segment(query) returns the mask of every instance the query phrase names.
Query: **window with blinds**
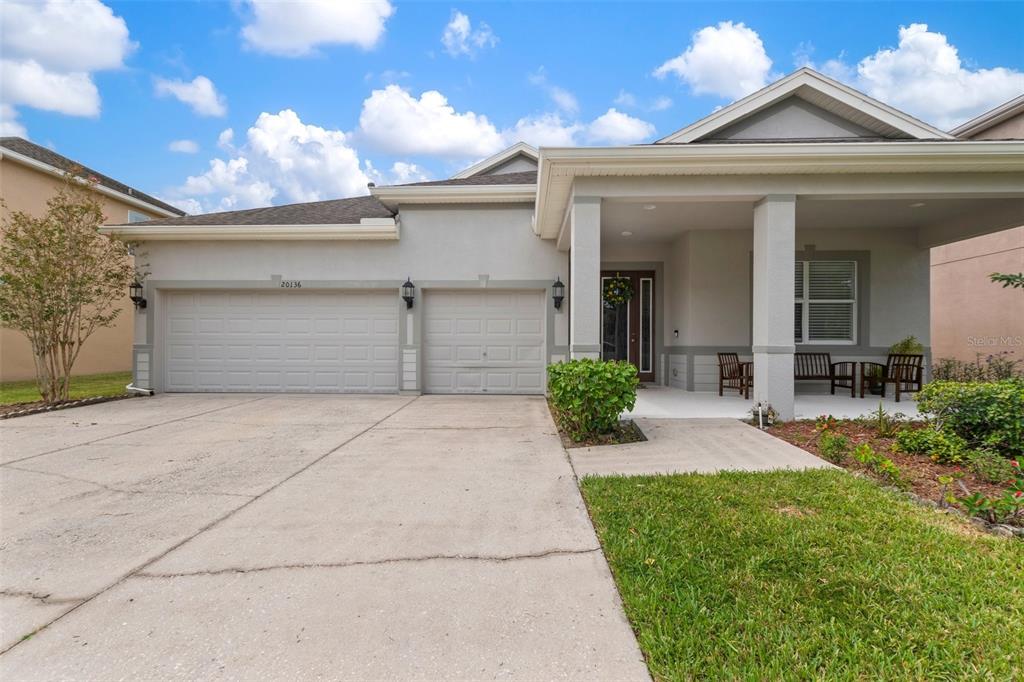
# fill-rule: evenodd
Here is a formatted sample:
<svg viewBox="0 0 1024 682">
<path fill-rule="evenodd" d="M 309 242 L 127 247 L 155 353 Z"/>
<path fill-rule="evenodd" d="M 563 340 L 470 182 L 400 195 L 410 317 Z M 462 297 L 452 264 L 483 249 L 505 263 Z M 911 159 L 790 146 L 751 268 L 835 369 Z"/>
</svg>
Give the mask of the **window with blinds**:
<svg viewBox="0 0 1024 682">
<path fill-rule="evenodd" d="M 797 261 L 795 271 L 795 302 L 794 335 L 796 343 L 815 344 L 851 344 L 856 342 L 856 323 L 857 265 L 855 261 L 828 260 L 824 261 Z"/>
</svg>

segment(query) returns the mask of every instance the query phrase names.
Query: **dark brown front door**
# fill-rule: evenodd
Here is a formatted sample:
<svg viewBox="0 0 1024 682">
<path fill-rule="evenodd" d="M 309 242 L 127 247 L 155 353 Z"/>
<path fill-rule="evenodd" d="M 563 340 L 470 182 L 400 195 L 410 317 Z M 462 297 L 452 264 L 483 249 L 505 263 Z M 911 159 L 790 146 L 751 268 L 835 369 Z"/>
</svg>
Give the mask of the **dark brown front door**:
<svg viewBox="0 0 1024 682">
<path fill-rule="evenodd" d="M 654 281 L 655 273 L 651 271 L 602 271 L 602 299 L 601 320 L 602 358 L 606 360 L 625 360 L 637 366 L 640 380 L 644 382 L 655 381 L 654 362 Z M 632 293 L 630 300 L 624 303 L 614 304 L 604 301 L 605 284 L 613 277 L 622 277 L 630 280 Z"/>
</svg>

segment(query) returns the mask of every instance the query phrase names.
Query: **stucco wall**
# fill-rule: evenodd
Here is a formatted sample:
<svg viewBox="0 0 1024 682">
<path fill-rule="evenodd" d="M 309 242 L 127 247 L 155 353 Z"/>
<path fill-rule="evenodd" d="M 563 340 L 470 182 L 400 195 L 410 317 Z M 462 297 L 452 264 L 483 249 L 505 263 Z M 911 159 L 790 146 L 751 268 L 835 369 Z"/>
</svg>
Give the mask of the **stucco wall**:
<svg viewBox="0 0 1024 682">
<path fill-rule="evenodd" d="M 400 239 L 396 241 L 323 241 L 319 242 L 257 241 L 151 242 L 144 245 L 150 272 L 147 285 L 154 288 L 173 288 L 179 284 L 230 287 L 232 282 L 259 282 L 269 284 L 273 275 L 288 280 L 315 281 L 338 288 L 369 282 L 389 282 L 395 289 L 398 302 L 397 286 L 409 276 L 418 287 L 419 303 L 414 309 L 415 316 L 421 314 L 424 290 L 435 288 L 495 286 L 525 283 L 522 288 L 546 288 L 558 277 L 568 283 L 568 254 L 558 251 L 553 241 L 538 239 L 531 228 L 532 205 L 519 206 L 437 207 L 404 208 L 400 214 Z M 137 316 L 136 343 L 144 346 L 159 340 L 160 294 L 150 296 L 151 308 Z M 549 299 L 544 304 L 550 308 L 550 359 L 558 359 L 566 353 L 568 306 L 555 313 Z M 161 353 L 158 347 L 153 354 L 157 383 L 161 372 Z"/>
<path fill-rule="evenodd" d="M 994 272 L 1024 272 L 1024 226 L 932 249 L 931 261 L 932 319 L 933 352 L 936 358 L 952 357 L 973 362 L 979 353 L 983 355 L 1005 352 L 1013 353 L 1014 358 L 1024 360 L 1024 292 L 1003 287 L 990 281 L 989 275 Z"/>
<path fill-rule="evenodd" d="M 120 313 L 114 327 L 98 329 L 84 345 L 73 370 L 76 375 L 130 370 L 132 366 L 132 307 L 126 296 L 119 304 Z M 6 204 L 0 211 L 5 218 L 11 211 L 21 211 L 40 216 L 46 209 L 46 202 L 63 182 L 52 176 L 6 159 L 0 159 L 0 192 Z M 30 345 L 22 332 L 0 327 L 0 381 L 31 380 L 35 375 Z M 127 223 L 129 209 L 142 213 L 146 212 L 103 195 L 98 195 L 108 224 Z"/>
</svg>

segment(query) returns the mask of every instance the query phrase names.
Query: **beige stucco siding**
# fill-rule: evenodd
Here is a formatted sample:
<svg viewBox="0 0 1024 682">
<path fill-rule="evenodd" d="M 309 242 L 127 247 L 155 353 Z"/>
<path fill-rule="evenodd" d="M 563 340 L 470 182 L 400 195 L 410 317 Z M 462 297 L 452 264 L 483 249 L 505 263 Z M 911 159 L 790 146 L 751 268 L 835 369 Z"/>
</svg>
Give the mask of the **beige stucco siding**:
<svg viewBox="0 0 1024 682">
<path fill-rule="evenodd" d="M 76 375 L 130 370 L 132 365 L 131 347 L 132 339 L 131 305 L 126 296 L 119 304 L 121 312 L 115 326 L 98 330 L 85 344 L 73 370 Z M 12 211 L 22 211 L 35 215 L 45 213 L 47 201 L 59 187 L 62 181 L 50 175 L 2 157 L 0 161 L 0 191 L 6 205 L 0 209 L 4 218 Z M 34 378 L 34 367 L 30 345 L 22 332 L 0 327 L 0 381 L 12 381 Z M 98 194 L 108 224 L 127 223 L 129 209 L 141 213 L 147 212 L 120 202 L 113 198 Z"/>
<path fill-rule="evenodd" d="M 932 332 L 935 358 L 952 357 L 970 361 L 981 355 L 1011 351 L 1015 359 L 1024 360 L 1024 292 L 1003 287 L 990 281 L 989 275 L 994 272 L 1024 272 L 1024 226 L 978 237 L 933 249 L 931 254 Z"/>
</svg>

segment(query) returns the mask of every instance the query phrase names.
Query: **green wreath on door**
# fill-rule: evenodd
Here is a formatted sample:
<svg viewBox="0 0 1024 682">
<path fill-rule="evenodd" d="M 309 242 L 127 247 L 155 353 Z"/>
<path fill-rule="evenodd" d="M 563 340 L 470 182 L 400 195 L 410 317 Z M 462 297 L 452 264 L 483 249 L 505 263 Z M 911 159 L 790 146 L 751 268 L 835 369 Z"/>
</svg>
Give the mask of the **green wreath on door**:
<svg viewBox="0 0 1024 682">
<path fill-rule="evenodd" d="M 604 283 L 603 294 L 603 301 L 613 307 L 629 302 L 633 295 L 632 283 L 630 278 L 621 276 L 616 272 L 616 276 L 607 278 Z"/>
</svg>

